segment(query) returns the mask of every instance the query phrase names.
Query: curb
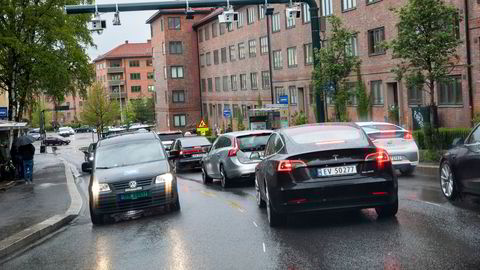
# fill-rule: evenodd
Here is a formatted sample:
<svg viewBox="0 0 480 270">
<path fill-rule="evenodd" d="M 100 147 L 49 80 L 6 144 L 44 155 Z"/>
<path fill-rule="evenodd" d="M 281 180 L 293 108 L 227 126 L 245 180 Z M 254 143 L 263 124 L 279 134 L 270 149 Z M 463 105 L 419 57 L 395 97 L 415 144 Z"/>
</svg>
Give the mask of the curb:
<svg viewBox="0 0 480 270">
<path fill-rule="evenodd" d="M 11 236 L 1 241 L 0 242 L 0 259 L 8 256 L 19 250 L 24 248 L 47 235 L 66 225 L 75 218 L 77 217 L 81 210 L 83 202 L 80 194 L 76 187 L 72 171 L 70 167 L 65 160 L 62 159 L 64 165 L 68 191 L 71 199 L 70 206 L 64 214 L 59 215 L 55 215 L 43 221 Z"/>
<path fill-rule="evenodd" d="M 415 174 L 418 175 L 432 177 L 436 178 L 438 176 L 439 172 L 439 166 L 435 165 L 418 165 L 415 170 Z"/>
</svg>

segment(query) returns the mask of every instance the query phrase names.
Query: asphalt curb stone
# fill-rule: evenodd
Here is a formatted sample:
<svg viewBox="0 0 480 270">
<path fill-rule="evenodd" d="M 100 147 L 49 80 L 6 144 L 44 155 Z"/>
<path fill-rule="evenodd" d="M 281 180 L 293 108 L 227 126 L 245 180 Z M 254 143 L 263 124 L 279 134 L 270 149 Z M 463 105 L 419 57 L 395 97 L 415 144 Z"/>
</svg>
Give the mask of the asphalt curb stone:
<svg viewBox="0 0 480 270">
<path fill-rule="evenodd" d="M 68 191 L 71 199 L 71 202 L 69 207 L 65 213 L 60 215 L 55 215 L 37 224 L 32 226 L 5 239 L 0 242 L 0 258 L 6 257 L 21 249 L 22 249 L 53 232 L 66 225 L 79 215 L 82 207 L 82 199 L 75 183 L 72 170 L 65 160 L 62 159 L 65 167 L 65 172 Z"/>
</svg>

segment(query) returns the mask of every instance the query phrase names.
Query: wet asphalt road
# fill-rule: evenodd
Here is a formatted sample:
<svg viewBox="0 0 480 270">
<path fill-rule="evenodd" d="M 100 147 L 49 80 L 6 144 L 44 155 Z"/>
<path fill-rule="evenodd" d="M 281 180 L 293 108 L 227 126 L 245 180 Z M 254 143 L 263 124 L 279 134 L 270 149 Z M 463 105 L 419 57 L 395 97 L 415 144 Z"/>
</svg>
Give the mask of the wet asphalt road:
<svg viewBox="0 0 480 270">
<path fill-rule="evenodd" d="M 238 185 L 223 191 L 218 182 L 206 186 L 202 184 L 199 171 L 180 175 L 179 188 L 181 211 L 174 213 L 162 212 L 129 220 L 119 221 L 99 227 L 92 226 L 85 203 L 82 215 L 71 224 L 30 249 L 0 264 L 0 269 L 383 269 L 480 269 L 480 204 L 477 199 L 468 197 L 463 201 L 453 204 L 443 199 L 436 181 L 425 177 L 399 178 L 400 209 L 395 219 L 378 220 L 373 209 L 339 213 L 299 215 L 289 218 L 287 226 L 276 229 L 268 227 L 265 210 L 256 208 L 253 185 Z M 79 169 L 84 155 L 75 149 L 90 142 L 79 134 L 70 147 L 60 149 L 57 153 Z M 78 177 L 77 184 L 85 195 L 88 177 Z"/>
</svg>

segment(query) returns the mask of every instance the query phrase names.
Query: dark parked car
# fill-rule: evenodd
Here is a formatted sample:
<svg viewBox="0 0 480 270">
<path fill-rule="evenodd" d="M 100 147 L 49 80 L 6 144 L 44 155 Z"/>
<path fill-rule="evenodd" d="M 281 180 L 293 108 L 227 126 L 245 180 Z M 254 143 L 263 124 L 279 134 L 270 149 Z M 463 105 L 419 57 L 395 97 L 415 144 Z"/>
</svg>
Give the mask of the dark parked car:
<svg viewBox="0 0 480 270">
<path fill-rule="evenodd" d="M 162 131 L 164 132 L 159 132 L 157 133 L 165 148 L 167 152 L 171 150 L 171 147 L 173 143 L 176 139 L 184 137 L 182 131 Z"/>
<path fill-rule="evenodd" d="M 210 141 L 206 138 L 202 136 L 194 136 L 190 137 L 184 137 L 176 139 L 169 154 L 174 164 L 175 172 L 179 172 L 183 170 L 188 169 L 200 168 L 202 159 L 209 150 L 211 146 Z"/>
<path fill-rule="evenodd" d="M 82 163 L 82 171 L 91 173 L 89 188 L 89 202 L 91 219 L 93 224 L 99 224 L 103 223 L 105 215 L 141 210 L 162 206 L 167 206 L 172 210 L 176 211 L 180 209 L 180 205 L 177 190 L 177 184 L 175 175 L 171 173 L 171 168 L 163 147 L 157 135 L 153 133 L 128 133 L 99 141 L 96 147 L 94 161 Z"/>
<path fill-rule="evenodd" d="M 86 126 L 87 127 L 82 127 L 75 129 L 75 132 L 78 133 L 89 133 L 93 132 L 93 128 Z"/>
<path fill-rule="evenodd" d="M 456 139 L 454 142 L 454 148 L 451 149 L 444 154 L 440 162 L 440 171 L 439 175 L 441 188 L 442 192 L 447 199 L 452 200 L 456 199 L 461 193 L 467 193 L 480 196 L 480 125 L 477 125 L 465 140 L 461 139 Z"/>
<path fill-rule="evenodd" d="M 398 209 L 398 194 L 397 178 L 392 167 L 392 163 L 386 151 L 382 149 L 377 149 L 361 128 L 354 124 L 332 123 L 328 124 L 298 126 L 280 130 L 272 134 L 268 140 L 263 160 L 257 167 L 255 183 L 257 203 L 259 207 L 267 207 L 267 215 L 270 226 L 276 226 L 282 224 L 288 214 L 312 211 L 371 208 L 375 208 L 378 216 L 395 216 Z"/>
<path fill-rule="evenodd" d="M 43 140 L 43 144 L 47 146 L 68 145 L 70 142 L 70 140 L 65 139 L 57 137 L 53 137 L 49 136 L 51 137 L 47 137 Z"/>
<path fill-rule="evenodd" d="M 256 166 L 261 161 L 260 156 L 264 152 L 266 143 L 272 131 L 266 130 L 261 130 L 253 131 L 249 130 L 247 131 L 231 132 L 218 137 L 213 144 L 211 149 L 202 161 L 202 178 L 204 183 L 209 183 L 214 178 L 221 179 L 222 187 L 227 187 L 233 181 L 246 181 L 254 179 Z"/>
</svg>

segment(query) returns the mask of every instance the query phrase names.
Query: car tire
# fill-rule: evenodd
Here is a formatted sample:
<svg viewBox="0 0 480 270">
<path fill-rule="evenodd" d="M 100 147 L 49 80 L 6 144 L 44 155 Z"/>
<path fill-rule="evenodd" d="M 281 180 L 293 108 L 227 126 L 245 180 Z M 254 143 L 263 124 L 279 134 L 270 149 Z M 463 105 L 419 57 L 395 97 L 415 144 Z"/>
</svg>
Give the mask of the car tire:
<svg viewBox="0 0 480 270">
<path fill-rule="evenodd" d="M 256 175 L 255 178 L 254 183 L 255 181 L 256 198 L 257 206 L 260 208 L 265 208 L 266 204 L 264 200 L 262 198 L 260 188 L 258 184 L 258 181 Z"/>
<path fill-rule="evenodd" d="M 458 195 L 457 186 L 456 187 L 455 177 L 452 170 L 451 171 L 451 166 L 448 161 L 444 160 L 441 164 L 439 177 L 440 175 L 440 186 L 442 193 L 448 200 L 452 201 L 456 199 Z"/>
<path fill-rule="evenodd" d="M 174 169 L 175 173 L 180 173 L 182 170 L 181 169 L 179 160 L 177 160 L 179 159 L 175 160 L 174 165 Z"/>
<path fill-rule="evenodd" d="M 90 213 L 91 221 L 93 225 L 103 225 L 104 223 L 104 216 L 101 214 L 96 214 L 94 210 L 90 206 Z"/>
<path fill-rule="evenodd" d="M 228 188 L 230 184 L 230 180 L 227 175 L 224 169 L 223 165 L 220 165 L 221 182 L 222 189 L 223 188 Z"/>
<path fill-rule="evenodd" d="M 212 182 L 212 178 L 207 175 L 209 174 L 207 174 L 203 164 L 202 165 L 201 169 L 202 171 L 202 180 L 203 184 L 213 183 Z"/>
<path fill-rule="evenodd" d="M 377 207 L 375 209 L 377 214 L 379 218 L 384 218 L 393 217 L 397 214 L 398 210 L 398 199 L 396 199 L 394 203 L 388 205 Z"/>
<path fill-rule="evenodd" d="M 413 166 L 409 166 L 411 167 L 405 168 L 400 169 L 400 173 L 404 176 L 411 176 L 415 170 L 415 167 Z"/>
<path fill-rule="evenodd" d="M 270 227 L 278 227 L 286 223 L 286 216 L 275 211 L 271 205 L 271 201 L 269 195 L 268 188 L 265 189 L 266 197 L 267 217 Z"/>
<path fill-rule="evenodd" d="M 177 192 L 177 197 L 175 201 L 175 202 L 170 204 L 170 210 L 173 211 L 180 211 L 181 208 L 180 205 L 178 193 Z"/>
</svg>

